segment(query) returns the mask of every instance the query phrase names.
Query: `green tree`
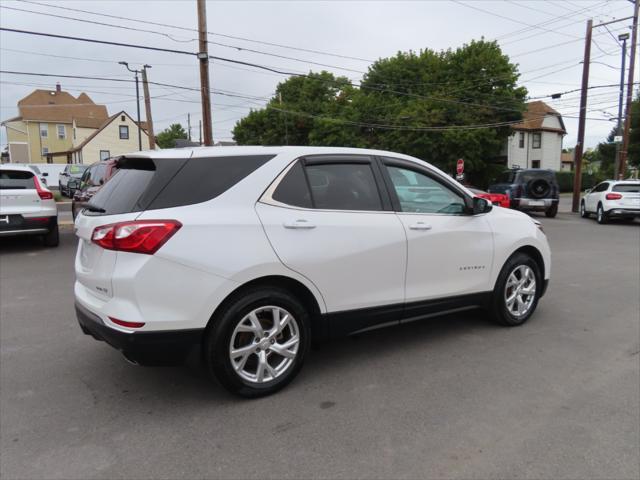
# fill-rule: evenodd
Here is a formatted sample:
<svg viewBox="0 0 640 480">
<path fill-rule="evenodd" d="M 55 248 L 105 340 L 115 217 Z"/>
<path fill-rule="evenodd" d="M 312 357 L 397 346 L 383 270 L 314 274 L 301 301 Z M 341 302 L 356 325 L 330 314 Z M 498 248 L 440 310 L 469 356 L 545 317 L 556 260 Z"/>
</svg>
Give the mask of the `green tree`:
<svg viewBox="0 0 640 480">
<path fill-rule="evenodd" d="M 176 124 L 171 125 L 156 136 L 157 145 L 161 148 L 171 148 L 175 147 L 175 139 L 187 139 L 188 137 L 187 133 L 181 124 Z"/>
<path fill-rule="evenodd" d="M 508 124 L 521 119 L 525 106 L 526 88 L 516 86 L 518 75 L 517 68 L 501 51 L 497 43 L 482 40 L 472 42 L 457 49 L 438 52 L 429 49 L 418 52 L 400 52 L 393 57 L 380 59 L 371 66 L 358 87 L 344 77 L 335 77 L 328 72 L 312 73 L 304 77 L 293 77 L 279 84 L 275 95 L 263 109 L 255 110 L 237 123 L 234 129 L 234 139 L 240 144 L 255 144 L 270 145 L 287 143 L 299 145 L 323 145 L 377 148 L 402 152 L 427 160 L 452 173 L 457 159 L 464 157 L 466 170 L 477 183 L 484 184 L 501 167 L 494 162 L 501 154 L 511 130 Z M 495 125 L 488 128 L 481 125 Z"/>
</svg>

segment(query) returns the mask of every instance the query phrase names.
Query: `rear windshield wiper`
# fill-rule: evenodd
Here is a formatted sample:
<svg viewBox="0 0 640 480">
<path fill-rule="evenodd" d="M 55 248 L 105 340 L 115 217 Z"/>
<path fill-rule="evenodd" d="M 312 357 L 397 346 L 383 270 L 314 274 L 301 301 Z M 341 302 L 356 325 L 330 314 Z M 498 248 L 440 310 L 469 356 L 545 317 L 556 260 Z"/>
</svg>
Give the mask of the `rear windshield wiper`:
<svg viewBox="0 0 640 480">
<path fill-rule="evenodd" d="M 89 211 L 99 213 L 106 213 L 106 210 L 103 208 L 97 206 L 90 203 L 88 203 L 83 207 Z"/>
</svg>

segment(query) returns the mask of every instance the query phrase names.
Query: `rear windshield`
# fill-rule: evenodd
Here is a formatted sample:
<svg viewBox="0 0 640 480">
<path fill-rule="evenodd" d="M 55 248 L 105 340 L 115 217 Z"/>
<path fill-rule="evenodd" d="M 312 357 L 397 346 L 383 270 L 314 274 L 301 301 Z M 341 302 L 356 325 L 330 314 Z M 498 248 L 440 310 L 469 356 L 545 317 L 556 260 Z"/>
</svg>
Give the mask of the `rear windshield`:
<svg viewBox="0 0 640 480">
<path fill-rule="evenodd" d="M 524 170 L 519 172 L 518 173 L 518 181 L 522 183 L 526 183 L 532 180 L 540 179 L 544 179 L 550 183 L 555 183 L 555 176 L 554 172 L 545 170 Z"/>
<path fill-rule="evenodd" d="M 88 167 L 83 165 L 71 165 L 69 168 L 68 172 L 70 175 L 80 177 Z"/>
<path fill-rule="evenodd" d="M 273 155 L 256 155 L 258 156 L 203 157 L 184 159 L 119 159 L 117 172 L 98 192 L 90 202 L 90 208 L 97 211 L 84 211 L 89 215 L 110 215 L 181 206 L 204 202 L 214 198 L 221 194 L 271 159 Z"/>
<path fill-rule="evenodd" d="M 640 183 L 636 184 L 621 184 L 613 186 L 612 191 L 617 192 L 638 193 L 640 193 Z"/>
<path fill-rule="evenodd" d="M 16 170 L 0 170 L 0 189 L 35 189 L 35 185 L 33 179 L 33 173 L 31 172 Z"/>
</svg>

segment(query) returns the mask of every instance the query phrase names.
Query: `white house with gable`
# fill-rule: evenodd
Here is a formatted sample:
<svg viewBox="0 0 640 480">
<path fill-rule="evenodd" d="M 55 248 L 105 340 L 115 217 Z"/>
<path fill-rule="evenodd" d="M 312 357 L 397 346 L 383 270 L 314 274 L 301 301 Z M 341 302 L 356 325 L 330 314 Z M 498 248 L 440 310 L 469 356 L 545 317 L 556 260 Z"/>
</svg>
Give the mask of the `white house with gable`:
<svg viewBox="0 0 640 480">
<path fill-rule="evenodd" d="M 512 126 L 513 134 L 508 138 L 507 151 L 507 164 L 509 168 L 541 168 L 559 171 L 562 167 L 561 161 L 563 138 L 567 133 L 562 117 L 559 113 L 542 101 L 535 101 L 527 104 L 527 109 L 523 114 L 523 121 Z"/>
</svg>

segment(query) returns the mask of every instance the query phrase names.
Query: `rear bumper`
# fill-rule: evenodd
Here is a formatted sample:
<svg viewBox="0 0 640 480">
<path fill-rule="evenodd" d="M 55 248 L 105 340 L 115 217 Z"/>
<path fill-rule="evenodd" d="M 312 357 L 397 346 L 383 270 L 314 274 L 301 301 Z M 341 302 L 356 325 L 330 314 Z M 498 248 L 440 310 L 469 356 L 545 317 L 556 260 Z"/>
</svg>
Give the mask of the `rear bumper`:
<svg viewBox="0 0 640 480">
<path fill-rule="evenodd" d="M 4 217 L 0 215 L 0 236 L 28 235 L 39 234 L 45 234 L 52 230 L 57 224 L 57 216 L 28 217 L 24 217 L 21 215 L 12 215 L 6 216 L 9 220 L 8 222 L 4 222 Z"/>
<path fill-rule="evenodd" d="M 511 200 L 511 207 L 516 209 L 530 211 L 545 211 L 553 206 L 558 204 L 559 199 L 549 199 L 551 198 L 543 199 L 515 198 Z"/>
<path fill-rule="evenodd" d="M 627 217 L 625 218 L 634 217 L 640 217 L 640 209 L 615 208 L 612 208 L 606 212 L 609 217 Z"/>
<path fill-rule="evenodd" d="M 80 304 L 76 302 L 75 307 L 77 318 L 83 332 L 100 341 L 104 341 L 119 351 L 129 360 L 142 365 L 174 365 L 183 362 L 193 349 L 199 348 L 204 330 L 200 329 L 169 331 L 139 332 L 126 333 L 109 327 L 95 314 Z"/>
</svg>

